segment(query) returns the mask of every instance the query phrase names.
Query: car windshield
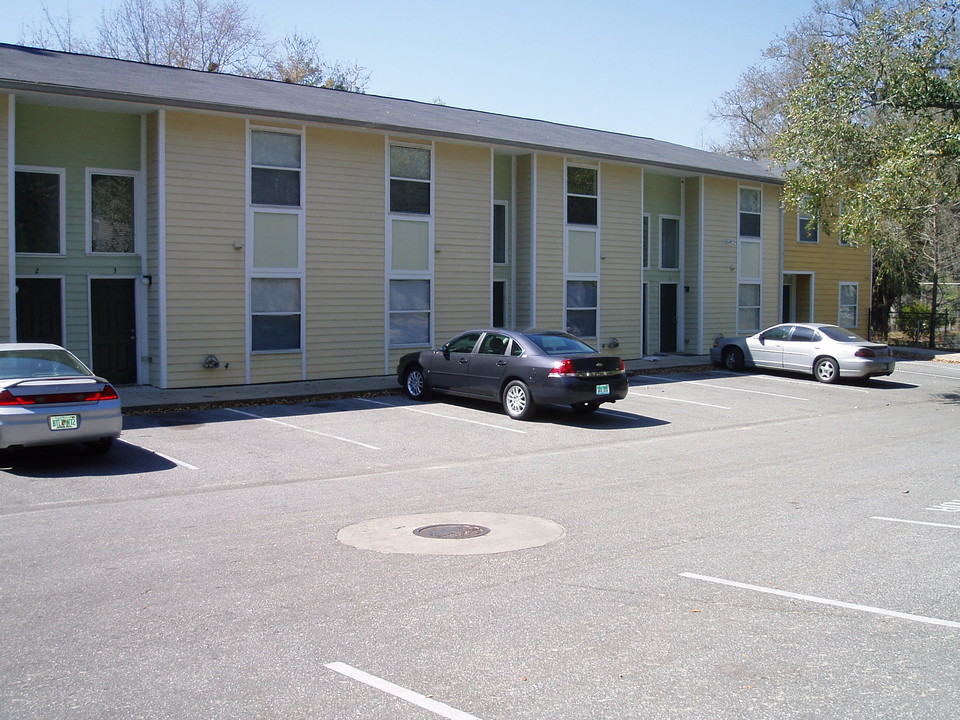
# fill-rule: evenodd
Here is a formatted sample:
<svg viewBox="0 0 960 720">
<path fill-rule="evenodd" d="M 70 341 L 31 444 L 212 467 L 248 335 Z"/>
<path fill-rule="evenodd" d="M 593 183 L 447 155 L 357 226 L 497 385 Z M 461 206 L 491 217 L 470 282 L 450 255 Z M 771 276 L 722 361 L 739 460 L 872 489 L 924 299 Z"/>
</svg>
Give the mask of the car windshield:
<svg viewBox="0 0 960 720">
<path fill-rule="evenodd" d="M 530 334 L 525 335 L 548 355 L 561 355 L 572 354 L 593 353 L 597 352 L 595 349 L 572 335 L 543 333 L 545 334 Z"/>
<path fill-rule="evenodd" d="M 864 343 L 868 341 L 853 332 L 837 327 L 820 327 L 819 332 L 830 339 L 838 342 L 857 343 Z"/>
<path fill-rule="evenodd" d="M 33 350 L 17 349 L 18 350 L 0 351 L 0 379 L 29 378 L 60 376 L 93 375 L 78 359 L 71 354 L 63 350 L 51 349 L 37 349 Z"/>
</svg>

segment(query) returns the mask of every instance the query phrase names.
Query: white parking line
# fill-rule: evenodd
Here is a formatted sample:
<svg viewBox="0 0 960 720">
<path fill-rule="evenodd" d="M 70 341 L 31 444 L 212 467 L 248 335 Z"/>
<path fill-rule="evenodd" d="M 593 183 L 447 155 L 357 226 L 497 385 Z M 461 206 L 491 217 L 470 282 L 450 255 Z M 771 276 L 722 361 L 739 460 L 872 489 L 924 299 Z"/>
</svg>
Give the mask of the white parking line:
<svg viewBox="0 0 960 720">
<path fill-rule="evenodd" d="M 371 445 L 339 436 L 321 432 L 297 426 L 283 421 L 231 408 L 224 408 L 225 410 L 248 417 L 274 423 L 286 427 L 297 430 L 364 447 L 373 450 L 381 450 L 381 448 Z"/>
<path fill-rule="evenodd" d="M 788 598 L 881 615 L 923 623 L 955 628 L 960 628 L 960 622 L 910 614 L 901 612 L 807 595 L 800 594 L 718 578 L 684 572 L 680 576 L 762 593 L 775 595 Z"/>
<path fill-rule="evenodd" d="M 197 471 L 200 468 L 191 464 L 173 457 L 138 444 L 131 443 L 127 441 L 121 440 L 121 441 L 128 445 L 144 450 L 164 459 L 186 469 Z"/>
<path fill-rule="evenodd" d="M 479 718 L 427 697 L 352 667 L 341 662 L 335 662 L 324 665 L 329 669 L 389 694 L 399 698 L 449 720 L 479 720 Z"/>
<path fill-rule="evenodd" d="M 729 407 L 694 401 L 668 397 L 660 395 L 655 395 L 630 391 L 629 395 L 633 396 L 657 399 L 682 403 L 692 404 L 702 406 L 719 409 L 729 410 L 733 409 Z"/>
<path fill-rule="evenodd" d="M 960 379 L 960 375 L 943 375 L 931 373 L 903 370 L 899 369 L 895 370 L 897 374 L 904 374 L 917 375 L 936 378 L 945 379 L 956 380 Z"/>
<path fill-rule="evenodd" d="M 495 429 L 522 434 L 528 434 L 524 430 L 508 427 L 447 415 L 407 406 L 396 405 L 380 401 L 377 401 L 366 398 L 360 398 L 361 401 L 367 403 L 389 408 L 406 410 L 440 418 L 478 425 Z"/>
<path fill-rule="evenodd" d="M 740 392 L 752 394 L 756 394 L 800 401 L 807 401 L 810 399 L 801 397 L 741 388 L 735 388 L 698 381 L 690 381 L 694 384 L 703 387 L 727 391 Z"/>
<path fill-rule="evenodd" d="M 893 518 L 877 516 L 875 516 L 870 519 L 894 522 L 939 527 L 954 529 L 960 529 L 960 525 L 956 525 L 941 523 Z"/>
</svg>

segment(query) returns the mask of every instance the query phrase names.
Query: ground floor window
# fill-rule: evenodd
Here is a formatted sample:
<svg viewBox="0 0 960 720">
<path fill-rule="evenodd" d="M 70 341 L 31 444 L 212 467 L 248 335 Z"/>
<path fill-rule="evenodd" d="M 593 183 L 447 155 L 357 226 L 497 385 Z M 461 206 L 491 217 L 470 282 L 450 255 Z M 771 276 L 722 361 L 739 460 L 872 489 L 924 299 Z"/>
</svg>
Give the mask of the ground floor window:
<svg viewBox="0 0 960 720">
<path fill-rule="evenodd" d="M 393 279 L 389 283 L 390 344 L 394 346 L 401 345 L 424 345 L 430 343 L 430 307 L 431 281 L 426 279 Z"/>
<path fill-rule="evenodd" d="M 567 282 L 566 325 L 568 331 L 580 337 L 591 338 L 597 337 L 598 285 L 596 281 L 572 280 Z"/>
<path fill-rule="evenodd" d="M 754 333 L 760 331 L 760 310 L 761 288 L 760 284 L 752 283 L 741 283 L 738 287 L 738 334 Z"/>
<path fill-rule="evenodd" d="M 302 302 L 301 279 L 297 277 L 256 277 L 251 279 L 250 295 L 251 305 L 251 351 L 300 351 L 302 344 Z"/>
<path fill-rule="evenodd" d="M 838 324 L 842 327 L 849 329 L 858 327 L 858 283 L 840 283 L 839 294 L 839 311 Z"/>
</svg>

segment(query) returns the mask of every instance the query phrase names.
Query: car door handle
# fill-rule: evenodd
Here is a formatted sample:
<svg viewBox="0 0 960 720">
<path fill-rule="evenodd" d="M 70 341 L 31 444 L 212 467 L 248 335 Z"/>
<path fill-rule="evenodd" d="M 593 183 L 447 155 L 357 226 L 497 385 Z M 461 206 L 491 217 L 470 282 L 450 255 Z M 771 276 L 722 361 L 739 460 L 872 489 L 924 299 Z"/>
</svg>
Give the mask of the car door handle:
<svg viewBox="0 0 960 720">
<path fill-rule="evenodd" d="M 507 361 L 503 360 L 501 360 L 497 362 L 498 367 L 499 366 L 505 366 L 507 365 Z"/>
<path fill-rule="evenodd" d="M 464 365 L 462 364 L 466 364 L 470 361 L 466 360 L 468 359 L 462 358 L 459 360 L 459 364 Z"/>
</svg>

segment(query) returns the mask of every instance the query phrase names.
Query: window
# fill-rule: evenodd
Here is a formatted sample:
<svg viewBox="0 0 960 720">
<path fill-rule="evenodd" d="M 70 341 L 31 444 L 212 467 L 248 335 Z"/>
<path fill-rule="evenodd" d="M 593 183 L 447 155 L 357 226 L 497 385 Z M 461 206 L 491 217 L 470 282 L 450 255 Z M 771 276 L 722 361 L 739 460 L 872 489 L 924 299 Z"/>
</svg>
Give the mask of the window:
<svg viewBox="0 0 960 720">
<path fill-rule="evenodd" d="M 650 264 L 649 251 L 649 226 L 650 216 L 645 214 L 642 219 L 642 266 L 644 269 L 649 268 Z"/>
<path fill-rule="evenodd" d="M 506 317 L 507 285 L 506 281 L 500 280 L 494 280 L 492 284 L 492 326 L 500 328 L 506 327 Z"/>
<path fill-rule="evenodd" d="M 679 219 L 672 217 L 661 217 L 660 224 L 660 257 L 661 269 L 673 269 L 675 270 L 680 268 L 680 246 Z"/>
<path fill-rule="evenodd" d="M 404 280 L 398 279 L 389 281 L 390 345 L 427 345 L 430 341 L 430 310 L 431 306 L 430 291 L 431 280 Z"/>
<path fill-rule="evenodd" d="M 95 253 L 133 253 L 135 249 L 134 230 L 135 181 L 133 175 L 125 175 L 98 173 L 89 173 L 90 222 L 90 250 Z"/>
<path fill-rule="evenodd" d="M 761 190 L 753 188 L 739 188 L 739 234 L 742 237 L 761 237 Z"/>
<path fill-rule="evenodd" d="M 849 329 L 858 327 L 858 283 L 840 283 L 839 290 L 839 313 L 838 326 Z"/>
<path fill-rule="evenodd" d="M 819 243 L 818 228 L 811 215 L 800 213 L 798 216 L 798 241 L 808 243 Z"/>
<path fill-rule="evenodd" d="M 17 170 L 15 174 L 15 245 L 17 253 L 30 253 L 61 254 L 63 250 L 64 220 L 65 216 L 64 171 L 32 170 Z"/>
<path fill-rule="evenodd" d="M 493 207 L 493 238 L 492 255 L 494 264 L 505 264 L 508 262 L 507 241 L 507 207 L 504 203 L 496 203 Z"/>
<path fill-rule="evenodd" d="M 567 168 L 567 224 L 598 225 L 598 171 L 594 168 L 571 166 Z"/>
<path fill-rule="evenodd" d="M 788 337 L 792 326 L 784 325 L 782 326 L 775 327 L 764 332 L 763 335 L 764 340 L 779 341 L 785 341 Z"/>
<path fill-rule="evenodd" d="M 591 338 L 597 336 L 598 282 L 594 281 L 573 280 L 567 282 L 566 323 L 568 332 L 578 336 Z"/>
<path fill-rule="evenodd" d="M 738 287 L 738 334 L 746 334 L 760 331 L 760 310 L 761 288 L 760 284 L 750 283 L 741 283 Z"/>
<path fill-rule="evenodd" d="M 252 351 L 296 351 L 301 349 L 301 282 L 299 278 L 251 278 Z"/>
<path fill-rule="evenodd" d="M 796 326 L 789 340 L 796 342 L 814 342 L 815 340 L 816 332 L 811 328 L 803 326 Z"/>
<path fill-rule="evenodd" d="M 426 148 L 394 145 L 390 147 L 390 211 L 396 213 L 431 214 L 431 150 Z"/>
<path fill-rule="evenodd" d="M 511 339 L 504 335 L 492 333 L 488 333 L 484 338 L 478 351 L 479 354 L 504 355 Z"/>
<path fill-rule="evenodd" d="M 480 333 L 470 332 L 472 333 L 466 333 L 456 338 L 446 345 L 446 351 L 452 353 L 471 354 L 480 337 Z"/>
<path fill-rule="evenodd" d="M 253 130 L 251 134 L 251 202 L 255 205 L 267 205 L 300 207 L 301 203 L 301 135 L 292 133 L 258 130 Z"/>
</svg>

